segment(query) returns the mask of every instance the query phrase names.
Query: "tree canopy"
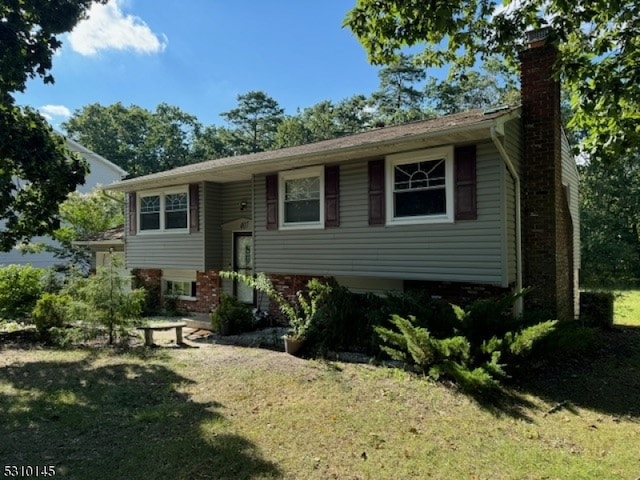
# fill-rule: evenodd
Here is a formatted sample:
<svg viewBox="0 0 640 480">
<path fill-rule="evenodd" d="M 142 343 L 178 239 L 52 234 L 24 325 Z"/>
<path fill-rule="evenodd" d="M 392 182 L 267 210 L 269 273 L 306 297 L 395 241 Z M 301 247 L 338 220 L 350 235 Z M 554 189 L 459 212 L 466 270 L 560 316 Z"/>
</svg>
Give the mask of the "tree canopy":
<svg viewBox="0 0 640 480">
<path fill-rule="evenodd" d="M 269 150 L 273 147 L 278 126 L 284 118 L 284 109 L 280 107 L 276 100 L 261 91 L 251 91 L 243 95 L 238 95 L 238 107 L 229 111 L 219 114 L 234 126 L 235 152 L 240 153 L 249 153 Z"/>
<path fill-rule="evenodd" d="M 41 77 L 45 83 L 53 83 L 51 72 L 53 54 L 61 45 L 58 35 L 68 31 L 83 17 L 91 4 L 106 0 L 54 0 L 45 2 L 38 0 L 0 2 L 0 220 L 0 249 L 7 251 L 18 242 L 28 241 L 32 236 L 48 234 L 60 225 L 57 218 L 58 206 L 79 184 L 83 184 L 87 171 L 86 163 L 66 149 L 63 139 L 55 135 L 42 116 L 32 109 L 16 107 L 13 93 L 24 91 L 28 78 Z"/>
<path fill-rule="evenodd" d="M 640 201 L 640 154 L 629 157 L 622 158 L 614 165 L 601 162 L 591 162 L 580 166 L 581 190 L 581 205 L 582 280 L 585 285 L 593 287 L 637 287 L 640 283 L 640 212 L 638 208 Z"/>
<path fill-rule="evenodd" d="M 98 153 L 126 170 L 130 176 L 137 176 L 170 169 L 192 163 L 201 159 L 200 149 L 204 149 L 206 145 L 197 143 L 201 138 L 202 126 L 195 116 L 189 114 L 174 106 L 163 103 L 159 104 L 153 112 L 135 105 L 126 107 L 119 102 L 105 107 L 99 104 L 90 104 L 77 111 L 62 125 L 69 136 L 86 147 Z"/>
<path fill-rule="evenodd" d="M 425 97 L 424 91 L 418 84 L 426 79 L 427 73 L 424 68 L 414 63 L 411 55 L 400 54 L 397 58 L 379 71 L 378 75 L 380 82 L 379 89 L 372 94 L 372 104 L 375 108 L 377 115 L 384 124 L 399 124 L 424 118 L 431 115 L 425 115 L 422 104 Z"/>
<path fill-rule="evenodd" d="M 614 159 L 635 150 L 640 143 L 640 72 L 637 64 L 640 48 L 640 4 L 633 0 L 606 2 L 543 0 L 507 1 L 500 6 L 492 0 L 357 0 L 357 4 L 346 16 L 344 22 L 355 34 L 366 50 L 372 62 L 380 64 L 393 61 L 404 47 L 419 45 L 424 47 L 419 59 L 427 66 L 451 66 L 453 75 L 470 69 L 480 60 L 499 55 L 510 68 L 516 68 L 518 61 L 517 54 L 523 47 L 526 31 L 550 25 L 559 49 L 559 58 L 556 70 L 571 95 L 573 115 L 569 126 L 586 131 L 582 146 L 596 158 Z"/>
</svg>

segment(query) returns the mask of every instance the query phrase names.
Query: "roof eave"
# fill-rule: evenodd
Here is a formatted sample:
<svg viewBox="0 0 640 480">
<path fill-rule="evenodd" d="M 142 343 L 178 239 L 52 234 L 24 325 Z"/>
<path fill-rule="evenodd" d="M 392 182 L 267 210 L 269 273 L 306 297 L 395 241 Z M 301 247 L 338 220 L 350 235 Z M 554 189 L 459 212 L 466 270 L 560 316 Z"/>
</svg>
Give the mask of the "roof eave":
<svg viewBox="0 0 640 480">
<path fill-rule="evenodd" d="M 519 116 L 519 110 L 513 110 L 502 115 L 489 117 L 472 124 L 458 125 L 444 129 L 397 137 L 380 141 L 345 147 L 338 146 L 324 150 L 300 154 L 291 154 L 256 160 L 246 157 L 233 164 L 214 165 L 206 169 L 174 173 L 162 172 L 122 181 L 103 187 L 107 190 L 127 192 L 155 188 L 160 188 L 178 184 L 196 183 L 203 181 L 203 176 L 210 176 L 240 169 L 246 178 L 239 179 L 250 179 L 253 175 L 293 168 L 325 163 L 329 160 L 335 163 L 362 158 L 386 155 L 393 152 L 421 148 L 425 148 L 450 143 L 452 138 L 460 137 L 461 142 L 488 139 L 492 127 Z M 297 162 L 295 166 L 287 165 L 293 161 Z M 225 183 L 225 179 L 221 177 L 219 183 Z"/>
</svg>

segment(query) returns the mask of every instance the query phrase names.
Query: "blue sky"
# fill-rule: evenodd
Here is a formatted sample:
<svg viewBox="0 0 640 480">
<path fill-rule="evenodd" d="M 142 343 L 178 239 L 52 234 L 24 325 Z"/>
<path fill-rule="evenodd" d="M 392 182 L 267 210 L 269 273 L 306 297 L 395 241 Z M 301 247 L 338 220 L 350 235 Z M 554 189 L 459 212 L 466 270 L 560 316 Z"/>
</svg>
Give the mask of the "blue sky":
<svg viewBox="0 0 640 480">
<path fill-rule="evenodd" d="M 72 33 L 62 36 L 64 45 L 52 62 L 55 85 L 44 85 L 39 78 L 28 82 L 26 92 L 17 96 L 18 103 L 39 109 L 56 127 L 77 109 L 92 103 L 107 105 L 120 101 L 126 106 L 137 105 L 152 110 L 162 101 L 195 115 L 203 124 L 225 125 L 219 114 L 237 106 L 237 95 L 260 89 L 275 99 L 290 114 L 324 100 L 339 101 L 355 94 L 369 94 L 378 88 L 378 68 L 369 64 L 364 50 L 350 31 L 341 26 L 344 16 L 355 4 L 355 0 L 186 0 L 110 0 L 106 6 L 92 6 L 89 19 L 78 24 Z"/>
</svg>

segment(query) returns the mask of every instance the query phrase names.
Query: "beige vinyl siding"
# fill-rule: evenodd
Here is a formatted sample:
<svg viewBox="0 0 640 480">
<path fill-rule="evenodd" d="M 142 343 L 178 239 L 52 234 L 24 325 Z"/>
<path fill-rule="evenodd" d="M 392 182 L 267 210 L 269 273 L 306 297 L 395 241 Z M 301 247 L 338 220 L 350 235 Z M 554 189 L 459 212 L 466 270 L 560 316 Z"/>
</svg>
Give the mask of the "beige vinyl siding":
<svg viewBox="0 0 640 480">
<path fill-rule="evenodd" d="M 204 264 L 204 231 L 202 227 L 198 233 L 173 233 L 167 232 L 139 233 L 135 235 L 127 235 L 125 248 L 126 256 L 126 266 L 130 269 L 141 268 L 184 269 L 203 270 Z M 202 185 L 200 185 L 200 225 L 203 225 L 203 212 L 202 203 L 204 195 Z"/>
<path fill-rule="evenodd" d="M 503 163 L 491 142 L 478 145 L 477 158 L 478 202 L 478 219 L 445 224 L 389 226 L 368 226 L 368 163 L 364 161 L 341 164 L 340 169 L 340 227 L 314 230 L 266 231 L 265 202 L 256 202 L 255 232 L 256 270 L 271 273 L 353 276 L 408 279 L 476 282 L 500 285 L 502 280 L 501 227 L 501 171 Z M 255 182 L 256 198 L 265 198 L 265 177 L 257 177 Z"/>
<path fill-rule="evenodd" d="M 516 282 L 517 271 L 516 252 L 517 245 L 516 230 L 516 203 L 515 180 L 505 165 L 505 213 L 506 243 L 505 247 L 507 252 L 507 267 L 508 283 L 512 284 Z M 520 119 L 515 119 L 505 123 L 505 130 L 504 147 L 516 171 L 520 174 L 521 169 L 522 147 L 522 141 L 521 124 Z"/>
<path fill-rule="evenodd" d="M 569 186 L 569 207 L 573 223 L 574 263 L 575 269 L 579 269 L 581 260 L 580 255 L 580 236 L 579 193 L 579 176 L 575 160 L 571 152 L 570 146 L 566 136 L 563 132 L 561 141 L 562 175 L 564 184 Z"/>
<path fill-rule="evenodd" d="M 226 270 L 230 270 L 233 265 L 233 232 L 237 230 L 224 228 L 224 226 L 239 219 L 250 219 L 252 214 L 252 199 L 251 182 L 237 182 L 222 185 L 222 254 L 222 260 L 221 269 Z M 223 279 L 222 283 L 223 291 L 229 295 L 233 295 L 233 282 L 227 279 Z M 240 208 L 242 201 L 247 203 L 246 209 L 242 210 Z"/>
<path fill-rule="evenodd" d="M 223 214 L 221 206 L 223 195 L 221 185 L 205 181 L 203 190 L 201 190 L 204 194 L 201 199 L 200 215 L 205 221 L 200 225 L 204 225 L 205 242 L 204 247 L 204 258 L 205 270 L 220 269 L 223 264 L 222 241 L 223 237 L 221 227 Z"/>
<path fill-rule="evenodd" d="M 222 189 L 223 196 L 222 201 L 222 225 L 241 218 L 250 218 L 252 210 L 252 202 L 251 181 L 238 182 L 223 184 Z M 247 206 L 244 210 L 240 210 L 241 202 L 247 202 Z"/>
</svg>

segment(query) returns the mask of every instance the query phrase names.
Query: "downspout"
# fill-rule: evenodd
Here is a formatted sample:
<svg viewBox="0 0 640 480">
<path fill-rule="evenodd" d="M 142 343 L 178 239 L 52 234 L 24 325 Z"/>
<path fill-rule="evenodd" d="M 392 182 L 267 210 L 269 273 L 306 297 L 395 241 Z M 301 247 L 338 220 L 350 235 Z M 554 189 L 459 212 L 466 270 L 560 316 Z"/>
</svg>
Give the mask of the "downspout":
<svg viewBox="0 0 640 480">
<path fill-rule="evenodd" d="M 491 139 L 501 155 L 508 170 L 514 180 L 515 194 L 516 250 L 516 291 L 520 292 L 523 288 L 522 259 L 522 238 L 521 229 L 522 225 L 521 212 L 521 192 L 520 177 L 516 170 L 510 157 L 498 137 L 496 127 L 494 124 L 490 129 Z M 523 299 L 521 295 L 516 301 L 515 306 L 515 314 L 520 316 L 523 312 Z"/>
</svg>

